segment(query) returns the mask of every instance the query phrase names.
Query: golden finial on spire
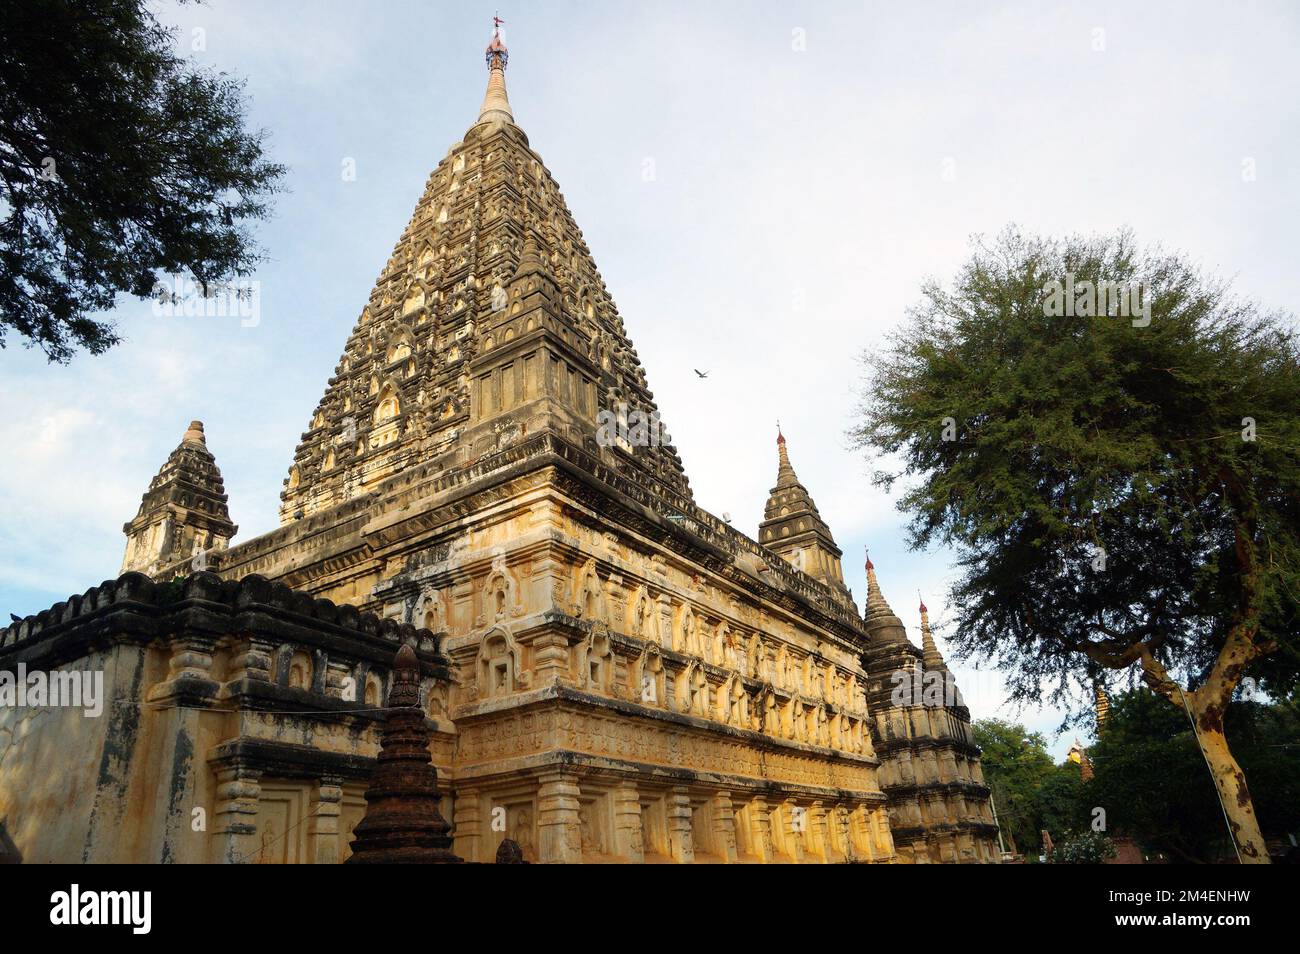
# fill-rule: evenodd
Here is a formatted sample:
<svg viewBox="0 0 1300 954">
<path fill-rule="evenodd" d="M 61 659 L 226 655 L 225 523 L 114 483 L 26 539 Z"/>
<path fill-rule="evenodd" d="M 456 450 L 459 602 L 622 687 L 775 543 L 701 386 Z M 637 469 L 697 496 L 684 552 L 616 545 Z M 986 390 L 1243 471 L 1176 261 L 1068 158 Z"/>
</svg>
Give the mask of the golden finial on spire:
<svg viewBox="0 0 1300 954">
<path fill-rule="evenodd" d="M 777 445 L 779 458 L 778 479 L 778 487 L 791 486 L 798 481 L 789 458 L 786 440 L 783 434 L 779 420 L 777 424 L 778 430 Z"/>
<path fill-rule="evenodd" d="M 489 68 L 489 82 L 478 120 L 479 123 L 493 121 L 513 123 L 513 116 L 507 96 L 504 76 L 509 57 L 508 50 L 501 34 L 501 26 L 505 21 L 498 16 L 493 16 L 494 31 L 485 53 L 486 62 Z"/>
<path fill-rule="evenodd" d="M 942 670 L 946 669 L 942 655 L 938 649 L 929 623 L 928 610 L 918 589 L 918 598 L 920 602 L 919 610 L 921 618 L 921 628 L 923 659 L 927 670 Z"/>
</svg>

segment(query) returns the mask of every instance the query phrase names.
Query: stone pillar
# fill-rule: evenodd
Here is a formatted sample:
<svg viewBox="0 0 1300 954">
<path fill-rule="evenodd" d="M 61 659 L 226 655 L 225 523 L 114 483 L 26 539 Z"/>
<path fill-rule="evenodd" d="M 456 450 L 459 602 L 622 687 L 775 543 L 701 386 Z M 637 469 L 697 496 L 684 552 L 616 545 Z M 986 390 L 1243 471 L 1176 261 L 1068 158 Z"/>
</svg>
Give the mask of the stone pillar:
<svg viewBox="0 0 1300 954">
<path fill-rule="evenodd" d="M 483 850 L 482 839 L 481 799 L 479 790 L 472 788 L 462 788 L 455 791 L 454 796 L 453 850 L 456 855 L 468 861 L 488 861 Z"/>
<path fill-rule="evenodd" d="M 942 825 L 949 821 L 947 804 L 944 795 L 935 793 L 926 793 L 919 799 L 923 804 L 923 817 L 929 825 Z"/>
<path fill-rule="evenodd" d="M 721 791 L 714 796 L 713 805 L 713 826 L 719 855 L 724 862 L 733 863 L 738 861 L 734 812 L 729 791 Z"/>
<path fill-rule="evenodd" d="M 850 824 L 850 817 L 848 808 L 843 805 L 835 805 L 831 811 L 831 823 L 838 841 L 843 850 L 845 861 L 857 861 L 860 854 L 854 842 Z"/>
<path fill-rule="evenodd" d="M 341 779 L 325 775 L 313 788 L 308 821 L 308 853 L 313 864 L 337 864 L 340 860 L 342 849 L 339 824 L 342 796 Z"/>
<path fill-rule="evenodd" d="M 809 828 L 812 846 L 811 853 L 817 860 L 823 863 L 831 863 L 837 860 L 837 854 L 830 839 L 830 834 L 826 811 L 821 801 L 815 800 L 810 805 L 807 811 Z"/>
<path fill-rule="evenodd" d="M 976 850 L 975 840 L 969 831 L 963 831 L 956 835 L 958 859 L 963 863 L 973 863 L 980 860 Z"/>
<path fill-rule="evenodd" d="M 871 818 L 868 808 L 860 804 L 846 810 L 846 830 L 848 842 L 860 857 L 871 862 L 878 860 L 878 853 L 876 849 Z"/>
<path fill-rule="evenodd" d="M 940 781 L 940 772 L 938 758 L 933 750 L 926 750 L 921 757 L 921 762 L 918 771 L 918 781 L 924 784 L 930 784 Z"/>
<path fill-rule="evenodd" d="M 671 603 L 666 595 L 661 592 L 656 601 L 656 608 L 659 615 L 657 631 L 661 648 L 668 650 L 672 649 L 673 617 Z"/>
<path fill-rule="evenodd" d="M 805 833 L 808 823 L 808 814 L 805 808 L 796 804 L 793 799 L 785 799 L 781 816 L 786 843 L 789 856 L 794 863 L 805 863 Z"/>
<path fill-rule="evenodd" d="M 171 640 L 167 674 L 165 679 L 151 687 L 146 697 L 156 708 L 175 707 L 208 707 L 220 684 L 211 677 L 216 641 L 214 637 L 200 633 L 184 633 Z"/>
<path fill-rule="evenodd" d="M 570 644 L 566 635 L 559 632 L 545 632 L 533 638 L 530 643 L 533 655 L 533 677 L 530 688 L 537 688 L 561 682 L 572 684 Z"/>
<path fill-rule="evenodd" d="M 893 779 L 906 785 L 915 785 L 918 781 L 914 769 L 910 749 L 899 752 L 893 761 L 895 770 Z"/>
<path fill-rule="evenodd" d="M 227 682 L 234 683 L 244 680 L 260 682 L 270 682 L 271 678 L 273 646 L 268 640 L 249 636 L 242 644 L 232 660 L 232 668 Z"/>
<path fill-rule="evenodd" d="M 945 834 L 937 837 L 940 861 L 946 864 L 955 864 L 959 862 L 959 859 L 955 835 Z"/>
<path fill-rule="evenodd" d="M 672 789 L 667 798 L 667 819 L 669 846 L 673 859 L 679 863 L 688 864 L 694 862 L 694 850 L 691 825 L 692 817 L 689 792 L 684 786 L 677 786 Z"/>
<path fill-rule="evenodd" d="M 467 577 L 456 581 L 452 584 L 445 625 L 449 632 L 459 635 L 464 635 L 470 631 L 474 618 L 473 604 L 474 594 L 473 580 Z"/>
<path fill-rule="evenodd" d="M 557 557 L 554 549 L 549 547 L 532 562 L 528 583 L 533 599 L 526 604 L 528 612 L 549 610 L 554 609 L 568 614 L 570 608 L 567 604 L 570 585 L 570 568 L 565 562 Z M 549 527 L 551 536 L 563 533 L 560 513 L 551 505 L 539 520 L 535 510 L 532 519 L 534 526 Z"/>
<path fill-rule="evenodd" d="M 939 772 L 940 781 L 947 782 L 951 782 L 959 777 L 955 754 L 950 750 L 943 751 L 940 761 Z"/>
<path fill-rule="evenodd" d="M 260 847 L 257 836 L 257 816 L 260 793 L 260 771 L 238 766 L 220 769 L 217 775 L 217 797 L 216 810 L 212 828 L 217 862 L 238 863 L 251 860 Z"/>
<path fill-rule="evenodd" d="M 873 831 L 872 848 L 873 858 L 878 861 L 887 862 L 893 860 L 896 850 L 892 838 L 892 834 L 887 821 L 886 809 L 881 807 L 874 810 L 871 814 Z"/>
<path fill-rule="evenodd" d="M 771 828 L 770 810 L 764 797 L 756 796 L 751 803 L 751 835 L 754 848 L 762 863 L 767 864 L 772 862 L 773 856 L 773 844 Z"/>
<path fill-rule="evenodd" d="M 635 783 L 628 781 L 619 785 L 613 792 L 614 835 L 615 853 L 625 858 L 632 863 L 644 863 L 644 836 L 639 794 Z"/>
<path fill-rule="evenodd" d="M 538 796 L 539 862 L 544 863 L 581 863 L 581 852 L 579 809 L 579 786 L 572 772 L 552 771 L 541 775 Z"/>
</svg>

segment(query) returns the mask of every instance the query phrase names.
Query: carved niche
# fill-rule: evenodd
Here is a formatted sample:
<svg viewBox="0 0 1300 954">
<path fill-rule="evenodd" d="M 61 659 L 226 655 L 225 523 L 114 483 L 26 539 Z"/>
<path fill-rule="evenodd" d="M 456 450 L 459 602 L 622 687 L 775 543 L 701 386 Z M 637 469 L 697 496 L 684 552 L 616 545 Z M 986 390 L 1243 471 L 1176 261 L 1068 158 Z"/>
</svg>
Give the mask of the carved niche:
<svg viewBox="0 0 1300 954">
<path fill-rule="evenodd" d="M 573 602 L 577 616 L 585 619 L 608 620 L 608 614 L 605 595 L 596 568 L 596 561 L 590 558 L 578 572 L 575 581 Z"/>
<path fill-rule="evenodd" d="M 660 651 L 656 644 L 648 643 L 632 667 L 630 686 L 634 699 L 644 705 L 662 707 L 666 704 L 666 691 L 664 666 Z"/>
<path fill-rule="evenodd" d="M 691 660 L 675 681 L 674 696 L 678 711 L 703 716 L 709 715 L 709 688 L 706 674 L 699 660 Z"/>
<path fill-rule="evenodd" d="M 481 602 L 482 610 L 478 619 L 478 624 L 483 625 L 493 622 L 499 622 L 510 617 L 522 615 L 523 610 L 520 600 L 519 587 L 513 575 L 507 567 L 505 555 L 499 555 L 493 560 L 492 568 L 481 591 Z"/>
<path fill-rule="evenodd" d="M 482 638 L 476 662 L 476 689 L 478 699 L 495 698 L 509 694 L 520 688 L 527 688 L 528 674 L 523 668 L 521 650 L 505 626 L 496 626 L 486 632 Z"/>
<path fill-rule="evenodd" d="M 633 594 L 628 606 L 629 631 L 632 635 L 656 644 L 660 642 L 658 627 L 658 611 L 655 603 L 650 597 L 644 586 L 639 586 Z"/>
<path fill-rule="evenodd" d="M 579 661 L 578 682 L 580 686 L 600 693 L 613 694 L 615 675 L 615 661 L 608 627 L 603 624 L 597 624 L 579 647 Z"/>
<path fill-rule="evenodd" d="M 444 599 L 440 591 L 434 588 L 427 588 L 420 596 L 413 613 L 412 623 L 418 627 L 424 627 L 434 633 L 445 632 L 448 628 L 448 616 Z"/>
</svg>

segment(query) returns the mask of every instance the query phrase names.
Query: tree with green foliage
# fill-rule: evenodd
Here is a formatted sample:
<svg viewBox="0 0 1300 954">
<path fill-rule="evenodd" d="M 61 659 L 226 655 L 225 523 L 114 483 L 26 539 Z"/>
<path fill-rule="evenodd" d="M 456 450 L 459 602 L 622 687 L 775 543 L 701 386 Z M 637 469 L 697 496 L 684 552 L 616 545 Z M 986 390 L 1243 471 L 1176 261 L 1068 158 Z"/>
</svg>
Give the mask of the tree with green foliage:
<svg viewBox="0 0 1300 954">
<path fill-rule="evenodd" d="M 1041 843 L 1043 829 L 1059 837 L 1067 830 L 1087 824 L 1080 797 L 1081 785 L 1077 765 L 1055 765 L 1041 733 L 1030 732 L 1022 725 L 995 718 L 976 720 L 972 727 L 973 739 L 980 748 L 982 772 L 992 792 L 1001 830 L 1013 842 L 1006 847 L 1033 857 Z"/>
<path fill-rule="evenodd" d="M 247 224 L 268 214 L 267 201 L 285 170 L 265 157 L 262 133 L 246 130 L 241 83 L 194 66 L 176 54 L 176 39 L 139 0 L 28 0 L 6 6 L 0 45 L 0 348 L 10 330 L 55 361 L 66 363 L 79 346 L 97 355 L 120 340 L 111 322 L 94 316 L 113 307 L 119 294 L 152 297 L 165 274 L 192 277 L 206 293 L 218 282 L 250 273 L 259 256 Z"/>
<path fill-rule="evenodd" d="M 1029 733 L 1024 726 L 994 718 L 977 720 L 972 726 L 973 739 L 981 750 L 981 764 L 985 779 L 991 790 L 1000 826 L 1011 843 L 1007 847 L 1012 851 L 1031 852 L 1040 841 L 1040 833 L 1044 826 L 1038 794 L 1044 782 L 1056 769 L 1041 733 Z"/>
<path fill-rule="evenodd" d="M 887 462 L 875 478 L 884 486 L 906 477 L 899 508 L 910 513 L 912 547 L 941 543 L 955 547 L 961 572 L 950 601 L 961 610 L 952 636 L 961 656 L 990 659 L 1004 671 L 1016 700 L 1064 704 L 1089 694 L 1101 668 L 1139 672 L 1152 689 L 1191 719 L 1245 862 L 1268 862 L 1247 783 L 1224 735 L 1224 713 L 1243 676 L 1263 686 L 1294 680 L 1300 591 L 1300 349 L 1289 320 L 1239 300 L 1179 256 L 1137 250 L 1130 235 L 1046 240 L 1008 230 L 990 245 L 979 241 L 950 292 L 932 281 L 889 346 L 867 358 L 869 379 L 855 441 Z"/>
<path fill-rule="evenodd" d="M 1037 794 L 1042 827 L 1058 838 L 1069 832 L 1087 828 L 1090 822 L 1088 806 L 1084 797 L 1084 784 L 1081 780 L 1079 765 L 1069 760 L 1060 765 L 1054 766 L 1054 771 L 1046 777 Z"/>
<path fill-rule="evenodd" d="M 1187 718 L 1151 692 L 1140 688 L 1114 696 L 1104 730 L 1089 752 L 1095 775 L 1085 786 L 1085 800 L 1106 809 L 1107 828 L 1184 862 L 1213 862 L 1232 852 L 1219 802 Z M 1224 728 L 1234 755 L 1251 782 L 1255 808 L 1264 831 L 1284 832 L 1300 830 L 1300 707 L 1290 700 L 1273 703 L 1234 701 L 1227 709 Z"/>
</svg>

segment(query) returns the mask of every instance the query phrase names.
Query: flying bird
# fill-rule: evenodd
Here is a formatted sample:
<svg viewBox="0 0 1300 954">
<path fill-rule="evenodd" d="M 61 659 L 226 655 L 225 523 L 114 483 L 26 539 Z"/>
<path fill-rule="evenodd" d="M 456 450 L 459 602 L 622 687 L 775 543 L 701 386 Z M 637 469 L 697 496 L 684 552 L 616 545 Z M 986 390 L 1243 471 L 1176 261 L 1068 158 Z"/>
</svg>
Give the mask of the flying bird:
<svg viewBox="0 0 1300 954">
<path fill-rule="evenodd" d="M 706 379 L 711 371 L 701 371 L 697 369 L 693 369 L 697 376 L 702 379 Z"/>
</svg>

